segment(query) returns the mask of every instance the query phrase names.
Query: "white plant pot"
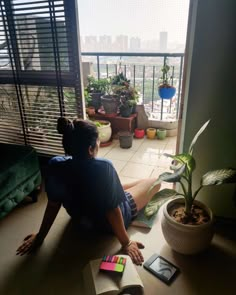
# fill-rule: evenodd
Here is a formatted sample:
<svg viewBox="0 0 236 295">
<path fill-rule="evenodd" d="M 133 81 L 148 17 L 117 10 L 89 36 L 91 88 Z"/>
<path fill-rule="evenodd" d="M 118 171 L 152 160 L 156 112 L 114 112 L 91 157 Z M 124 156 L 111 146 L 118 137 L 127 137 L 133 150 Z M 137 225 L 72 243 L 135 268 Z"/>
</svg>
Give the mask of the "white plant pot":
<svg viewBox="0 0 236 295">
<path fill-rule="evenodd" d="M 109 141 L 111 137 L 112 133 L 111 124 L 109 121 L 101 120 L 96 120 L 99 122 L 104 123 L 107 125 L 103 125 L 99 127 L 98 126 L 99 139 L 101 143 L 105 143 Z"/>
<path fill-rule="evenodd" d="M 199 225 L 192 225 L 182 224 L 177 222 L 171 217 L 168 212 L 171 207 L 176 203 L 184 203 L 184 198 L 177 198 L 166 203 L 163 208 L 163 216 L 161 221 L 162 231 L 166 241 L 172 249 L 179 253 L 184 254 L 195 254 L 200 252 L 206 249 L 210 244 L 214 234 L 213 227 L 213 215 L 211 210 L 199 201 L 196 201 L 193 203 L 204 209 L 208 212 L 210 218 L 209 222 Z"/>
</svg>

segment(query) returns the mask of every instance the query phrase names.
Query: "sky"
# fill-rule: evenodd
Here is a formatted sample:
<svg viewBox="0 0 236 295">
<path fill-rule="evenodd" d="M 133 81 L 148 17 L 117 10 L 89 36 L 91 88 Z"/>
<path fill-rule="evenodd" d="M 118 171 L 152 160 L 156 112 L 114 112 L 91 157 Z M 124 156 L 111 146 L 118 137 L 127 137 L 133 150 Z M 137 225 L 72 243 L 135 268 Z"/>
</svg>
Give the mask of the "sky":
<svg viewBox="0 0 236 295">
<path fill-rule="evenodd" d="M 115 36 L 120 34 L 130 36 L 139 37 L 143 40 L 159 39 L 159 31 L 168 31 L 168 42 L 172 42 L 185 43 L 187 26 L 189 0 L 78 0 L 80 31 L 81 36 L 90 35 L 108 35 Z"/>
</svg>

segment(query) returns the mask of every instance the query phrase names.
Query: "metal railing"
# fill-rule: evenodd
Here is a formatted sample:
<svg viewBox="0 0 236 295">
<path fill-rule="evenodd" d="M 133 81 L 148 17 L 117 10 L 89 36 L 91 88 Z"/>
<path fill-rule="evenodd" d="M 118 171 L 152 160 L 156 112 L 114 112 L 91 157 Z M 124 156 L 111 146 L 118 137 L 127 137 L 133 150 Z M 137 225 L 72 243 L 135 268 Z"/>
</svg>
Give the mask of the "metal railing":
<svg viewBox="0 0 236 295">
<path fill-rule="evenodd" d="M 140 92 L 140 102 L 144 104 L 146 112 L 148 113 L 151 118 L 162 120 L 178 119 L 179 113 L 180 100 L 182 80 L 184 53 L 161 53 L 127 52 L 129 53 L 121 52 L 82 52 L 82 62 L 93 62 L 93 69 L 95 74 L 98 79 L 112 76 L 117 74 L 122 71 L 129 80 L 130 78 L 131 84 Z M 170 100 L 161 99 L 158 94 L 158 85 L 162 75 L 161 69 L 168 58 L 168 64 L 171 65 L 171 82 L 176 88 L 176 95 Z"/>
</svg>

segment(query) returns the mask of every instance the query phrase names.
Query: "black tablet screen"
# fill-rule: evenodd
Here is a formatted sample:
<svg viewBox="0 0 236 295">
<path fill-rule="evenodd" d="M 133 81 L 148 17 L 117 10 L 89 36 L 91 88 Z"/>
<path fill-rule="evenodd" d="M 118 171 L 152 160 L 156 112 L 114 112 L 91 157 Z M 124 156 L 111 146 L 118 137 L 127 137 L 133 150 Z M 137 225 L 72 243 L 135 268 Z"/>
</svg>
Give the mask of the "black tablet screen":
<svg viewBox="0 0 236 295">
<path fill-rule="evenodd" d="M 150 265 L 149 267 L 158 274 L 164 277 L 168 280 L 174 275 L 177 270 L 174 266 L 171 265 L 166 261 L 162 259 L 160 258 L 162 257 L 157 257 Z"/>
</svg>

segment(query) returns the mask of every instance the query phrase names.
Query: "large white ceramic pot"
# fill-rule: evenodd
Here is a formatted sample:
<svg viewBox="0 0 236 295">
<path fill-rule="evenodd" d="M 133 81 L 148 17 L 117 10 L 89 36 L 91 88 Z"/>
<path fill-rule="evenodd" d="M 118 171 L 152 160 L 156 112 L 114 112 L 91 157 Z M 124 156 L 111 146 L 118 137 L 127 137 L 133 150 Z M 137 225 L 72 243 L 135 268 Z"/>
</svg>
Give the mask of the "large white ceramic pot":
<svg viewBox="0 0 236 295">
<path fill-rule="evenodd" d="M 164 236 L 166 241 L 172 249 L 179 253 L 184 254 L 195 254 L 200 252 L 206 249 L 210 244 L 214 234 L 213 227 L 213 215 L 211 210 L 202 203 L 195 200 L 194 204 L 204 209 L 209 213 L 210 219 L 207 223 L 198 225 L 192 225 L 182 224 L 175 221 L 168 213 L 175 203 L 179 203 L 184 204 L 184 198 L 177 198 L 166 203 L 163 208 L 163 214 L 161 222 L 162 230 Z"/>
<path fill-rule="evenodd" d="M 99 125 L 101 126 L 97 126 L 99 135 L 99 139 L 102 144 L 107 142 L 110 141 L 112 133 L 111 124 L 109 121 L 103 120 L 95 120 L 100 123 Z"/>
</svg>

